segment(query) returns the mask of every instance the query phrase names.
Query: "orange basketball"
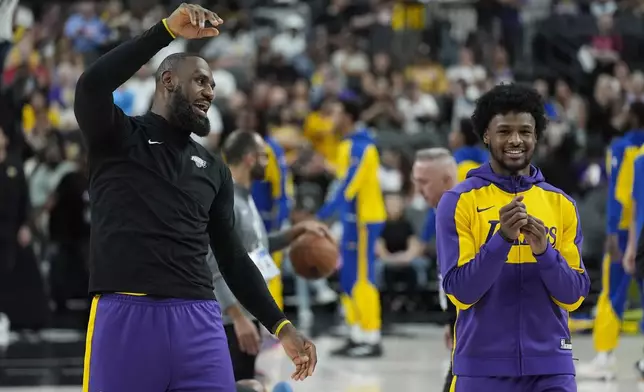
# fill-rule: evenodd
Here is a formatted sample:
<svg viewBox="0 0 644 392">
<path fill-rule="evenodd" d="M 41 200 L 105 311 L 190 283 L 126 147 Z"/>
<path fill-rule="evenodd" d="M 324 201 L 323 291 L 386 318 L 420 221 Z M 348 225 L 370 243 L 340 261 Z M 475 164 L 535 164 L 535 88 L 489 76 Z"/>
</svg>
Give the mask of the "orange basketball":
<svg viewBox="0 0 644 392">
<path fill-rule="evenodd" d="M 334 242 L 325 237 L 311 233 L 305 233 L 297 238 L 291 246 L 289 255 L 294 270 L 297 275 L 307 279 L 316 279 L 325 278 L 334 273 L 337 268 L 339 259 L 338 247 Z"/>
</svg>

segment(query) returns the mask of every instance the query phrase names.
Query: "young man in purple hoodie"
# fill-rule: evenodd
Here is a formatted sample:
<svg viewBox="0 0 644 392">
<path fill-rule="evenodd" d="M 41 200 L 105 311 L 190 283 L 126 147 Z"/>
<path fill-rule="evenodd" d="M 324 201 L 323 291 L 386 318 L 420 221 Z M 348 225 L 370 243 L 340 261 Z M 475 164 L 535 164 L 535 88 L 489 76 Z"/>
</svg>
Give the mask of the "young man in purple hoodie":
<svg viewBox="0 0 644 392">
<path fill-rule="evenodd" d="M 443 195 L 437 209 L 437 254 L 445 293 L 458 310 L 454 339 L 452 392 L 544 392 L 548 391 L 569 392 L 576 391 L 571 338 L 567 324 L 569 311 L 577 309 L 588 293 L 590 282 L 581 259 L 582 236 L 575 201 L 560 190 L 546 183 L 540 171 L 530 163 L 537 141 L 547 124 L 542 102 L 538 93 L 533 89 L 512 84 L 498 85 L 480 98 L 472 118 L 475 129 L 490 151 L 490 163 L 468 172 L 467 179 Z"/>
</svg>

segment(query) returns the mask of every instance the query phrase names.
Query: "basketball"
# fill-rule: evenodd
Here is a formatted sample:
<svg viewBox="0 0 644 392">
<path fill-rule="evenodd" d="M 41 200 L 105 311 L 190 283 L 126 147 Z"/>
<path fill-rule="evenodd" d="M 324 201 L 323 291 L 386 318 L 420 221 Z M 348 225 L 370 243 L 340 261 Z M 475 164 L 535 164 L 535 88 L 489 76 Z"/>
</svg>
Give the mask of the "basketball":
<svg viewBox="0 0 644 392">
<path fill-rule="evenodd" d="M 307 279 L 316 279 L 325 278 L 331 275 L 337 268 L 339 255 L 337 245 L 332 241 L 325 237 L 311 233 L 305 233 L 297 238 L 291 246 L 289 255 L 294 270 L 297 275 Z"/>
</svg>

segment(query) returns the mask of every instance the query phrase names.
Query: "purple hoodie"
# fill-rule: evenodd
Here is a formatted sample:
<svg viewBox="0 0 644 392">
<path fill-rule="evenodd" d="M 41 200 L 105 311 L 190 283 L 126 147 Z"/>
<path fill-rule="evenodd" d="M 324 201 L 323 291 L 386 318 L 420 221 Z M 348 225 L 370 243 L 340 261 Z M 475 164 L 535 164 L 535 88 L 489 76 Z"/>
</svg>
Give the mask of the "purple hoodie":
<svg viewBox="0 0 644 392">
<path fill-rule="evenodd" d="M 446 193 L 441 199 L 436 212 L 437 254 L 445 292 L 458 309 L 453 358 L 453 370 L 456 375 L 479 377 L 511 377 L 558 374 L 574 374 L 571 339 L 568 327 L 568 312 L 577 309 L 589 292 L 590 282 L 581 258 L 582 235 L 575 203 L 568 195 L 546 183 L 540 171 L 535 167 L 531 167 L 531 175 L 506 177 L 495 174 L 488 163 L 469 172 L 467 179 Z M 511 244 L 499 235 L 499 209 L 510 202 L 516 195 L 523 195 L 528 213 L 542 220 L 547 227 L 548 246 L 542 255 L 533 255 L 530 247 L 521 236 Z"/>
</svg>

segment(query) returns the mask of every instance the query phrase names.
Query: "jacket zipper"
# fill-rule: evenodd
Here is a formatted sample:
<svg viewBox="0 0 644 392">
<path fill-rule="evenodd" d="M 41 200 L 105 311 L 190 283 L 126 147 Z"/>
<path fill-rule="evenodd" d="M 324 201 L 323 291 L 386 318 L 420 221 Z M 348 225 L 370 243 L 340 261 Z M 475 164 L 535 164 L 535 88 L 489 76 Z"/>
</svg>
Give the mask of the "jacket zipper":
<svg viewBox="0 0 644 392">
<path fill-rule="evenodd" d="M 519 245 L 517 246 L 517 250 L 519 261 L 519 278 L 518 282 L 519 286 L 518 305 L 519 310 L 518 313 L 518 342 L 519 356 L 518 360 L 519 370 L 519 376 L 523 375 L 522 356 L 522 338 L 521 334 L 522 326 L 522 308 L 521 304 L 522 288 L 522 267 L 520 251 L 521 250 L 520 246 L 520 242 L 518 239 Z M 517 196 L 519 184 L 517 183 L 520 181 L 517 176 L 512 176 L 512 183 L 515 197 Z"/>
</svg>

